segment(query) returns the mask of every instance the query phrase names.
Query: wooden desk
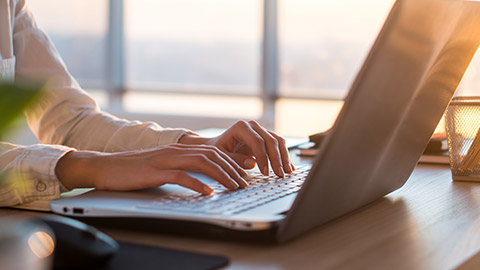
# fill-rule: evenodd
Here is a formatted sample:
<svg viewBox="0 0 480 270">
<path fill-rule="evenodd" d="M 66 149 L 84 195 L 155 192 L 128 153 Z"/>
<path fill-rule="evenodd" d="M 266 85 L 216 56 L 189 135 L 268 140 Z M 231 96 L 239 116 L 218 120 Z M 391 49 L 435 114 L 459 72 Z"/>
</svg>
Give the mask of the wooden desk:
<svg viewBox="0 0 480 270">
<path fill-rule="evenodd" d="M 259 245 L 222 241 L 217 241 L 131 231 L 124 231 L 108 229 L 103 230 L 116 239 L 173 248 L 225 255 L 231 259 L 231 264 L 228 269 L 413 269 L 450 269 L 454 268 L 467 269 L 480 268 L 480 184 L 452 182 L 449 168 L 445 166 L 429 165 L 419 165 L 404 187 L 369 205 L 337 220 L 309 232 L 296 240 L 280 245 Z M 0 216 L 36 216 L 40 213 L 6 209 L 0 209 Z"/>
</svg>

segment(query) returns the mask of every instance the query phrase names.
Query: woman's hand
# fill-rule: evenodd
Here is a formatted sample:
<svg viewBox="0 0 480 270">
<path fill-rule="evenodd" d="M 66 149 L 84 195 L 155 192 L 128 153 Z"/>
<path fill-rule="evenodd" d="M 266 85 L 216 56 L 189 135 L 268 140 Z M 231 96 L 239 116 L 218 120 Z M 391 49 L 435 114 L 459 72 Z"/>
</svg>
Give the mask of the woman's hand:
<svg viewBox="0 0 480 270">
<path fill-rule="evenodd" d="M 211 194 L 213 190 L 205 184 L 189 175 L 184 171 L 199 171 L 211 177 L 230 189 L 245 188 L 247 184 L 244 178 L 247 174 L 234 160 L 214 146 L 173 144 L 152 149 L 128 152 L 114 153 L 105 153 L 82 151 L 71 152 L 60 159 L 56 167 L 56 174 L 65 187 L 69 188 L 94 187 L 100 190 L 113 190 L 120 191 L 135 190 L 159 186 L 166 184 L 177 184 L 207 195 Z"/>
<path fill-rule="evenodd" d="M 56 175 L 68 189 L 87 187 L 94 187 L 100 190 L 111 190 L 122 191 L 135 190 L 160 186 L 164 184 L 177 184 L 207 195 L 211 194 L 213 190 L 205 184 L 189 175 L 184 171 L 199 171 L 211 177 L 230 189 L 244 188 L 248 185 L 244 178 L 247 174 L 243 168 L 250 169 L 257 164 L 264 175 L 268 175 L 270 163 L 275 174 L 281 177 L 295 169 L 290 160 L 284 139 L 274 133 L 263 128 L 255 121 L 239 121 L 221 135 L 214 138 L 207 138 L 191 135 L 185 135 L 180 139 L 180 143 L 144 150 L 115 153 L 106 153 L 83 151 L 74 151 L 67 154 L 58 161 L 56 168 Z"/>
<path fill-rule="evenodd" d="M 212 138 L 204 138 L 192 135 L 185 135 L 180 139 L 180 143 L 191 144 L 199 144 L 214 145 L 229 156 L 240 166 L 246 169 L 252 169 L 257 162 L 259 168 L 264 175 L 269 175 L 269 161 L 275 174 L 283 178 L 286 173 L 292 173 L 295 169 L 289 157 L 288 150 L 284 139 L 273 132 L 269 131 L 262 127 L 255 121 L 239 121 L 218 137 Z"/>
</svg>

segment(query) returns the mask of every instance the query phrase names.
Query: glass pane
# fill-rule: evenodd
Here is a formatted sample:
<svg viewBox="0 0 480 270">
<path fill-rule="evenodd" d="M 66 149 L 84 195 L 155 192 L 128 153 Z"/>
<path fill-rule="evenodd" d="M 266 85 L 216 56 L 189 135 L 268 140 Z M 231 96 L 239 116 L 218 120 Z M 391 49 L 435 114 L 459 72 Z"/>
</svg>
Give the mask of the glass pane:
<svg viewBox="0 0 480 270">
<path fill-rule="evenodd" d="M 127 80 L 130 87 L 134 89 L 174 90 L 198 92 L 208 92 L 242 94 L 258 94 L 260 55 L 261 31 L 261 13 L 262 1 L 254 0 L 205 0 L 201 1 L 189 0 L 178 0 L 174 1 L 160 0 L 127 0 L 125 8 L 126 19 L 127 55 Z"/>
<path fill-rule="evenodd" d="M 467 70 L 457 90 L 456 95 L 459 96 L 480 96 L 480 48 L 474 57 Z"/>
<path fill-rule="evenodd" d="M 45 30 L 59 51 L 69 70 L 74 76 L 81 83 L 83 87 L 102 87 L 105 85 L 106 65 L 105 45 L 108 19 L 108 1 L 90 0 L 29 0 L 28 3 L 34 14 L 40 28 Z"/>
<path fill-rule="evenodd" d="M 172 115 L 212 117 L 220 117 L 235 119 L 257 119 L 261 117 L 262 109 L 262 103 L 260 99 L 256 97 L 241 97 L 206 95 L 182 94 L 166 93 L 143 93 L 130 91 L 125 94 L 124 105 L 127 112 L 137 113 L 152 114 Z"/>
<path fill-rule="evenodd" d="M 388 13 L 394 1 L 390 0 L 369 0 L 365 1 L 351 0 L 322 1 L 312 0 L 280 0 L 279 5 L 280 74 L 280 94 L 284 96 L 303 97 L 343 98 L 346 93 Z"/>
<path fill-rule="evenodd" d="M 281 98 L 276 102 L 275 131 L 284 136 L 306 137 L 310 135 L 328 130 L 334 123 L 343 105 L 343 101 L 298 99 L 291 99 Z M 320 117 L 311 117 L 313 116 L 322 116 Z"/>
</svg>

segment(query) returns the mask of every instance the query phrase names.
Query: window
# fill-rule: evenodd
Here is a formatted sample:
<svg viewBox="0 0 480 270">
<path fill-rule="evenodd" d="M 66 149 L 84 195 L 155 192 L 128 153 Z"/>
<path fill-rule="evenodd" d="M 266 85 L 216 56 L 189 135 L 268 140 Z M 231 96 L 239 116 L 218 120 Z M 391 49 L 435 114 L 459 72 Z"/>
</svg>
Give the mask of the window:
<svg viewBox="0 0 480 270">
<path fill-rule="evenodd" d="M 128 117 L 125 113 L 160 114 L 166 118 L 152 118 L 163 124 L 167 118 L 180 117 L 184 127 L 198 128 L 199 116 L 209 120 L 206 126 L 225 127 L 225 119 L 258 119 L 269 128 L 274 128 L 282 135 L 303 136 L 330 128 L 342 106 L 342 101 L 395 0 L 369 0 L 365 1 L 347 0 L 327 1 L 305 0 L 199 0 L 29 0 L 40 26 L 46 29 L 73 74 L 85 89 L 106 88 L 111 106 L 107 109 Z M 475 94 L 480 86 L 480 56 L 476 56 L 459 89 L 460 94 Z"/>
<path fill-rule="evenodd" d="M 329 129 L 343 105 L 341 101 L 346 94 L 384 21 L 394 1 L 390 0 L 376 0 L 362 1 L 348 0 L 326 1 L 304 0 L 300 1 L 290 0 L 279 0 L 279 45 L 280 49 L 279 58 L 279 98 L 276 103 L 275 129 L 282 134 L 294 136 L 304 136 Z"/>
<path fill-rule="evenodd" d="M 123 105 L 127 111 L 137 111 L 171 115 L 192 116 L 239 118 L 260 118 L 262 114 L 259 85 L 261 32 L 261 2 L 254 0 L 204 0 L 200 1 L 190 0 L 169 1 L 165 0 L 125 0 L 124 14 L 125 18 L 126 48 L 126 84 L 129 91 Z"/>
<path fill-rule="evenodd" d="M 456 93 L 457 96 L 479 96 L 480 88 L 480 50 L 478 50 L 464 76 L 462 80 Z"/>
<path fill-rule="evenodd" d="M 305 0 L 300 1 L 292 0 L 280 0 L 279 12 L 280 58 L 280 94 L 284 96 L 341 99 L 346 93 L 362 62 L 381 27 L 394 1 L 390 0 L 371 0 L 367 1 L 345 0 L 327 1 Z"/>
<path fill-rule="evenodd" d="M 258 83 L 259 77 L 261 30 L 261 3 L 256 0 L 232 0 L 228 1 L 218 0 L 179 0 L 175 1 L 161 0 L 125 0 L 125 11 L 126 51 L 127 57 L 126 68 L 127 83 L 132 90 L 141 89 L 146 90 L 150 89 L 179 92 L 210 93 L 248 95 L 258 95 L 259 91 Z"/>
<path fill-rule="evenodd" d="M 82 86 L 88 89 L 97 88 L 105 88 L 106 84 L 106 57 L 105 53 L 106 47 L 107 19 L 108 2 L 100 0 L 29 0 L 28 3 L 34 14 L 39 26 L 46 31 L 58 50 L 66 64 L 69 70 Z"/>
</svg>

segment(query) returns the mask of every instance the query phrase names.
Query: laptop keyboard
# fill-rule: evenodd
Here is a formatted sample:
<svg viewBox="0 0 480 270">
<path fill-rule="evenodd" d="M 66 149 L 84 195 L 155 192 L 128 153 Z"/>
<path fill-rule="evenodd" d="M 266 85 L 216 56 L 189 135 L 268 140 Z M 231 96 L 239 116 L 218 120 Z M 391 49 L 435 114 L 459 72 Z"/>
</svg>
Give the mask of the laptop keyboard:
<svg viewBox="0 0 480 270">
<path fill-rule="evenodd" d="M 215 190 L 212 195 L 206 196 L 200 194 L 192 191 L 188 191 L 180 193 L 174 193 L 151 202 L 136 206 L 139 208 L 163 211 L 172 211 L 180 213 L 199 214 L 206 214 L 231 215 L 240 213 L 298 192 L 306 178 L 309 167 L 305 168 L 299 169 L 283 178 L 278 177 L 274 175 L 264 176 L 259 173 L 253 173 L 248 176 L 247 181 L 250 185 L 245 189 L 229 190 L 220 184 L 210 186 Z"/>
</svg>

